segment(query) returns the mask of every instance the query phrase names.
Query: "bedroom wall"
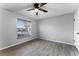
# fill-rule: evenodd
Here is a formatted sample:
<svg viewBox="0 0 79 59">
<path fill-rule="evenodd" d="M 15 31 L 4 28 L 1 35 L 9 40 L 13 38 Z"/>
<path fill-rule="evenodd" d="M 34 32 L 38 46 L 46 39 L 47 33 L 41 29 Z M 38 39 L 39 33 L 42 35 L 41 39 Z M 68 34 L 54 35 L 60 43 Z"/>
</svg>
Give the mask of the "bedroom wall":
<svg viewBox="0 0 79 59">
<path fill-rule="evenodd" d="M 74 32 L 74 16 L 73 18 L 74 14 L 72 13 L 68 14 L 67 14 L 55 17 L 50 17 L 52 18 L 38 20 L 38 24 L 39 30 L 38 28 L 39 38 L 40 38 L 51 41 L 59 42 L 73 45 L 74 39 L 73 40 Z"/>
<path fill-rule="evenodd" d="M 31 40 L 35 38 L 36 36 L 36 32 L 37 34 L 36 29 L 36 21 L 28 19 L 28 18 L 22 15 L 18 15 L 17 13 L 14 13 L 10 11 L 4 9 L 0 9 L 0 50 L 8 47 L 13 46 L 17 44 Z M 16 22 L 17 18 L 21 18 L 26 20 L 30 20 L 32 23 L 32 27 L 31 36 L 23 39 L 16 39 Z"/>
</svg>

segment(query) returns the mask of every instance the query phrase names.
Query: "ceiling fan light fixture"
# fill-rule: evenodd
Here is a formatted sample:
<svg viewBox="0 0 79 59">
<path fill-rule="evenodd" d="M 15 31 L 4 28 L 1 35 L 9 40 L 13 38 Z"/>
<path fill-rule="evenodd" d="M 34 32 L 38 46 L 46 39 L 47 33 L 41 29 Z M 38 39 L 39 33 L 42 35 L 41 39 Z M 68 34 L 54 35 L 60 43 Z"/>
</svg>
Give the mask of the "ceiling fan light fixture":
<svg viewBox="0 0 79 59">
<path fill-rule="evenodd" d="M 39 10 L 40 9 L 35 8 L 35 9 L 36 14 Z"/>
<path fill-rule="evenodd" d="M 37 16 L 38 14 L 38 12 L 41 11 L 47 13 L 48 11 L 44 9 L 40 8 L 43 6 L 47 4 L 48 3 L 34 3 L 33 6 L 33 8 L 28 10 L 29 11 L 34 10 Z"/>
</svg>

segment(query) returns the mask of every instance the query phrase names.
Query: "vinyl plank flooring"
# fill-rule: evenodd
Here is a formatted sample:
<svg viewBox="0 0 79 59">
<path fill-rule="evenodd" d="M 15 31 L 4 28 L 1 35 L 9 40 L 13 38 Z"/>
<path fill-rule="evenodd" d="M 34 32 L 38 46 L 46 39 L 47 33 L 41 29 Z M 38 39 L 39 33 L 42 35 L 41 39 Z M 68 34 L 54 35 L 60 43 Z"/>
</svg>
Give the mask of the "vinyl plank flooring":
<svg viewBox="0 0 79 59">
<path fill-rule="evenodd" d="M 75 46 L 65 44 L 61 43 L 53 42 L 45 40 L 39 39 L 35 39 L 37 40 L 34 40 L 21 44 L 7 49 L 0 51 L 0 55 L 3 56 L 78 56 L 79 54 L 79 52 Z"/>
</svg>

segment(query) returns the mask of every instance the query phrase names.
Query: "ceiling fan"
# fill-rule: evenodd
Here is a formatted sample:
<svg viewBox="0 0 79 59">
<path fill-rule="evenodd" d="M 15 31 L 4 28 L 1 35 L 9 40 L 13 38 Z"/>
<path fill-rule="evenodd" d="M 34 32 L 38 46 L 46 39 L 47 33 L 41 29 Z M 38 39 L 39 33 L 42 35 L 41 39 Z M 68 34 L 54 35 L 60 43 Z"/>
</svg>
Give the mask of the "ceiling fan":
<svg viewBox="0 0 79 59">
<path fill-rule="evenodd" d="M 42 11 L 46 13 L 49 12 L 47 10 L 40 8 L 43 6 L 47 4 L 48 3 L 33 3 L 33 8 L 26 10 L 28 11 L 35 10 L 36 14 L 37 15 L 38 15 L 38 11 Z"/>
</svg>

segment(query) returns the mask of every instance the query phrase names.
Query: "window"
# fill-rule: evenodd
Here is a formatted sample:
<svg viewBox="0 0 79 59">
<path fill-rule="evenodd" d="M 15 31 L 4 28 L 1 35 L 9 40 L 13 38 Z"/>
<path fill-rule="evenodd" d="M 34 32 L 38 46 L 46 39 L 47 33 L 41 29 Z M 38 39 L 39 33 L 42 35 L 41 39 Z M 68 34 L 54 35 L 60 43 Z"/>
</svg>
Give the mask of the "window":
<svg viewBox="0 0 79 59">
<path fill-rule="evenodd" d="M 31 29 L 31 21 L 28 21 L 23 19 L 17 18 L 16 27 L 17 25 L 17 39 L 24 38 L 28 37 L 30 35 Z"/>
</svg>

